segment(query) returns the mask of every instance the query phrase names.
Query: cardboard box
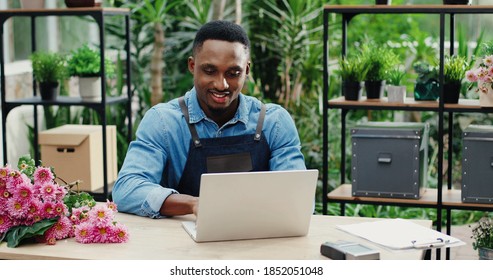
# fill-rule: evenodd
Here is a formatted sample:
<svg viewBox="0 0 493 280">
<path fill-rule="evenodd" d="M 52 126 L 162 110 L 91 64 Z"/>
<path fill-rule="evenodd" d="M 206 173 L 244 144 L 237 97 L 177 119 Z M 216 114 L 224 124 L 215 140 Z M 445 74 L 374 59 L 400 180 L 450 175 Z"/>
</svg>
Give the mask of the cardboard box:
<svg viewBox="0 0 493 280">
<path fill-rule="evenodd" d="M 102 127 L 98 125 L 64 125 L 59 127 L 43 131 L 39 133 L 39 144 L 41 147 L 41 160 L 43 165 L 53 167 L 57 176 L 69 183 L 78 180 L 82 181 L 78 190 L 92 192 L 103 188 L 103 146 Z M 116 126 L 112 125 L 106 126 L 107 170 L 108 185 L 116 180 L 117 175 Z"/>
<path fill-rule="evenodd" d="M 352 144 L 351 171 L 352 195 L 355 196 L 419 199 L 427 186 L 428 150 L 429 125 L 422 123 L 390 122 L 370 122 L 351 128 Z"/>
</svg>

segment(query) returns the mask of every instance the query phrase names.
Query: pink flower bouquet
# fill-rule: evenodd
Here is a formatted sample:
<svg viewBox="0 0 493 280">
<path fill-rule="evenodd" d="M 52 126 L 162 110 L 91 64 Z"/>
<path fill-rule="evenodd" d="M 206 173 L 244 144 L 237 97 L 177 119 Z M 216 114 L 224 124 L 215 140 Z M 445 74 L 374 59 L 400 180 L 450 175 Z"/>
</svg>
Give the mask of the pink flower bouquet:
<svg viewBox="0 0 493 280">
<path fill-rule="evenodd" d="M 119 224 L 113 220 L 117 207 L 114 203 L 108 201 L 104 204 L 97 204 L 89 193 L 72 191 L 68 185 L 60 186 L 55 180 L 56 176 L 49 167 L 35 166 L 34 160 L 28 156 L 24 156 L 19 159 L 18 170 L 14 169 L 8 164 L 0 169 L 0 242 L 6 239 L 8 247 L 16 247 L 24 240 L 32 240 L 53 245 L 58 240 L 74 237 L 76 241 L 83 243 L 119 243 L 128 241 L 128 232 L 124 225 Z"/>
</svg>

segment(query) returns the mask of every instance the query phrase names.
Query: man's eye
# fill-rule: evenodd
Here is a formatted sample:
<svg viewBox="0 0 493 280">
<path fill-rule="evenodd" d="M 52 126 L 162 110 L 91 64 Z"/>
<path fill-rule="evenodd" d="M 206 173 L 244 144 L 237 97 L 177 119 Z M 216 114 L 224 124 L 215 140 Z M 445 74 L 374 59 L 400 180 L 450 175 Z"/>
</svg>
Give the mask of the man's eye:
<svg viewBox="0 0 493 280">
<path fill-rule="evenodd" d="M 241 75 L 241 71 L 231 71 L 233 72 L 229 72 L 229 76 L 233 77 L 237 77 Z"/>
<path fill-rule="evenodd" d="M 212 75 L 215 71 L 212 69 L 205 69 L 202 71 L 208 75 Z"/>
</svg>

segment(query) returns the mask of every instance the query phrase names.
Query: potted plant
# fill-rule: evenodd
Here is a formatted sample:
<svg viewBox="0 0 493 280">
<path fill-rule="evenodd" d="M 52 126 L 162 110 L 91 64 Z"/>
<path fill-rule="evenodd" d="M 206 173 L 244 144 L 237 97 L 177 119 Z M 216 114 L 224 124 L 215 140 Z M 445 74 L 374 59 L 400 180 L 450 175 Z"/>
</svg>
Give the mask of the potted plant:
<svg viewBox="0 0 493 280">
<path fill-rule="evenodd" d="M 406 95 L 406 88 L 402 83 L 403 80 L 406 74 L 405 71 L 404 71 L 397 68 L 390 70 L 387 77 L 387 84 L 386 88 L 387 90 L 388 102 L 404 103 L 404 102 Z"/>
<path fill-rule="evenodd" d="M 64 56 L 60 54 L 56 53 L 40 52 L 34 52 L 30 57 L 32 63 L 33 75 L 35 79 L 39 84 L 39 88 L 42 100 L 55 100 L 59 90 L 59 82 L 67 77 L 67 75 L 65 63 L 66 61 Z"/>
<path fill-rule="evenodd" d="M 382 95 L 385 83 L 387 77 L 387 73 L 395 63 L 397 58 L 391 49 L 381 46 L 377 46 L 373 44 L 368 44 L 363 47 L 361 56 L 365 69 L 365 75 L 364 77 L 366 94 L 368 99 L 379 99 Z"/>
<path fill-rule="evenodd" d="M 21 8 L 26 9 L 43 9 L 45 6 L 45 0 L 20 0 L 20 2 Z"/>
<path fill-rule="evenodd" d="M 101 100 L 101 69 L 100 65 L 101 59 L 99 52 L 90 48 L 86 43 L 85 45 L 71 52 L 67 65 L 68 65 L 68 70 L 70 75 L 79 77 L 79 92 L 82 99 L 90 101 L 97 101 Z M 105 58 L 105 72 L 103 77 L 111 77 L 114 75 L 115 71 L 114 65 L 111 60 Z"/>
<path fill-rule="evenodd" d="M 360 57 L 358 56 L 354 56 L 350 57 L 344 57 L 339 60 L 339 68 L 338 72 L 341 77 L 342 81 L 342 91 L 344 96 L 346 100 L 359 100 L 361 96 L 363 85 L 363 79 L 365 75 L 366 71 Z"/>
<path fill-rule="evenodd" d="M 414 90 L 414 96 L 415 100 L 437 100 L 439 96 L 439 86 L 438 67 L 432 66 L 428 63 L 423 61 L 419 61 L 413 64 L 414 71 L 418 74 Z"/>
<path fill-rule="evenodd" d="M 446 58 L 444 62 L 444 99 L 444 103 L 457 104 L 459 99 L 462 82 L 466 71 L 467 63 L 466 58 L 462 56 L 454 55 Z"/>
<path fill-rule="evenodd" d="M 469 5 L 471 4 L 471 0 L 443 0 L 443 4 L 448 5 Z"/>
<path fill-rule="evenodd" d="M 474 240 L 472 244 L 474 249 L 474 250 L 478 250 L 479 259 L 488 260 L 493 260 L 493 222 L 491 218 L 487 217 L 484 217 L 479 220 L 479 223 L 472 228 L 472 236 L 471 236 Z"/>
<path fill-rule="evenodd" d="M 493 72 L 488 70 L 493 66 L 493 40 L 483 44 L 480 50 L 479 54 L 480 60 L 476 62 L 473 68 L 465 72 L 465 74 L 468 81 L 476 84 L 477 88 L 476 91 L 479 92 L 479 98 L 480 106 L 485 107 L 493 107 Z"/>
</svg>

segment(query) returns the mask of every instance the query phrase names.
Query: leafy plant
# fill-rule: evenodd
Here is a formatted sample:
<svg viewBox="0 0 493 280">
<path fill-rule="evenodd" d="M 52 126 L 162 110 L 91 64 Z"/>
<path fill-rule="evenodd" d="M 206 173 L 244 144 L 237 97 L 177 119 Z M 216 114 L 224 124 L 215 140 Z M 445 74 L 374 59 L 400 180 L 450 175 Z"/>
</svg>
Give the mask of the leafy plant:
<svg viewBox="0 0 493 280">
<path fill-rule="evenodd" d="M 493 220 L 488 217 L 482 217 L 479 221 L 477 225 L 472 228 L 472 237 L 474 240 L 472 244 L 474 249 L 483 248 L 493 249 Z"/>
<path fill-rule="evenodd" d="M 445 58 L 444 67 L 444 82 L 447 83 L 460 83 L 464 77 L 467 69 L 467 61 L 465 57 L 457 55 L 453 55 L 455 56 L 450 56 Z"/>
<path fill-rule="evenodd" d="M 90 48 L 86 43 L 83 46 L 71 52 L 71 55 L 67 61 L 69 74 L 72 76 L 91 77 L 100 75 L 101 67 L 101 57 L 99 52 Z M 112 77 L 115 72 L 115 68 L 113 62 L 109 59 L 105 57 L 105 75 L 108 77 Z"/>
<path fill-rule="evenodd" d="M 378 46 L 372 43 L 370 44 L 365 44 L 362 49 L 361 58 L 365 68 L 366 68 L 366 74 L 364 78 L 365 81 L 381 81 L 387 79 L 388 72 L 397 60 L 397 56 L 393 52 L 392 50 L 387 47 L 383 46 Z"/>
<path fill-rule="evenodd" d="M 337 71 L 341 77 L 342 81 L 357 81 L 359 82 L 364 80 L 366 76 L 368 69 L 364 64 L 362 60 L 359 56 L 354 56 L 350 57 L 344 57 L 339 60 L 339 70 Z"/>
<path fill-rule="evenodd" d="M 33 74 L 35 78 L 39 83 L 43 83 L 47 82 L 54 83 L 64 79 L 67 77 L 67 73 L 65 65 L 66 60 L 64 56 L 60 54 L 56 53 L 38 52 L 34 52 L 30 57 L 32 64 Z"/>
<path fill-rule="evenodd" d="M 406 72 L 402 70 L 396 68 L 389 71 L 387 77 L 387 81 L 386 79 L 387 84 L 392 85 L 398 86 L 402 84 L 402 81 L 406 75 Z"/>
<path fill-rule="evenodd" d="M 438 80 L 438 69 L 436 66 L 432 66 L 428 63 L 423 61 L 419 61 L 415 63 L 414 62 L 413 67 L 414 71 L 418 74 L 416 81 L 418 83 L 426 83 L 431 80 L 439 81 Z"/>
</svg>

